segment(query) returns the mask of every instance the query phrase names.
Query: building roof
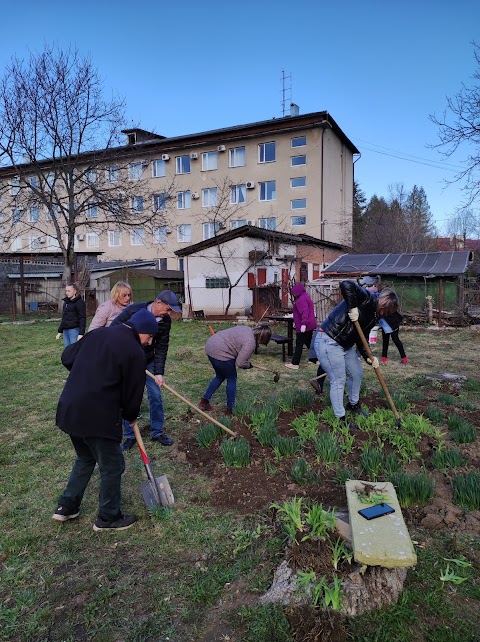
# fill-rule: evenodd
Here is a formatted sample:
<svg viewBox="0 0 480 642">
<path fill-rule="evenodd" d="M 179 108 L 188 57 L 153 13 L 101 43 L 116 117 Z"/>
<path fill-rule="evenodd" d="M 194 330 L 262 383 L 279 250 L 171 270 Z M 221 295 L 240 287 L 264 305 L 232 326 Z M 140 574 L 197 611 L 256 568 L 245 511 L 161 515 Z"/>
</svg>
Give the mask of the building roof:
<svg viewBox="0 0 480 642">
<path fill-rule="evenodd" d="M 46 257 L 37 261 L 32 260 L 24 263 L 24 277 L 29 278 L 63 278 L 64 262 Z M 91 262 L 88 265 L 90 272 L 95 272 L 108 270 L 113 271 L 128 267 L 129 268 L 155 266 L 158 262 L 154 260 L 134 260 L 132 261 L 105 261 L 101 262 L 97 261 Z M 5 261 L 7 277 L 11 279 L 20 279 L 21 277 L 19 268 L 20 264 L 18 260 Z"/>
<path fill-rule="evenodd" d="M 343 249 L 344 246 L 331 242 L 322 240 L 303 234 L 293 234 L 264 229 L 249 225 L 245 225 L 232 230 L 228 231 L 213 237 L 207 240 L 196 243 L 180 250 L 175 251 L 175 254 L 180 257 L 188 256 L 211 247 L 239 238 L 247 237 L 265 240 L 270 240 L 296 245 L 300 244 L 313 245 L 335 249 Z"/>
<path fill-rule="evenodd" d="M 330 276 L 335 274 L 356 276 L 369 274 L 374 275 L 419 276 L 429 277 L 436 276 L 458 276 L 464 274 L 473 257 L 471 251 L 446 251 L 444 252 L 406 253 L 398 254 L 346 254 L 338 258 L 324 270 L 323 274 Z"/>
<path fill-rule="evenodd" d="M 454 251 L 463 250 L 476 251 L 480 250 L 480 239 L 464 239 L 460 236 L 453 236 L 451 237 L 437 237 L 435 240 L 435 244 L 436 248 L 440 251 Z"/>
</svg>

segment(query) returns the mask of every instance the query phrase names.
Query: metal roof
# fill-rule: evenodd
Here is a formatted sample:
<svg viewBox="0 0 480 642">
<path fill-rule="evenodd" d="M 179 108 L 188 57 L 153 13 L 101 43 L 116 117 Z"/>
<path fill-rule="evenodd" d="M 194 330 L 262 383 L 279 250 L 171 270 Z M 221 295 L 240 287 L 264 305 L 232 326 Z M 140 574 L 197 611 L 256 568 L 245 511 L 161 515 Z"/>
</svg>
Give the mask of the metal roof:
<svg viewBox="0 0 480 642">
<path fill-rule="evenodd" d="M 362 275 L 366 274 L 379 275 L 418 276 L 458 276 L 465 273 L 469 264 L 473 259 L 473 252 L 466 251 L 451 251 L 395 254 L 347 254 L 338 258 L 322 272 L 326 275 L 340 274 L 345 275 Z"/>
</svg>

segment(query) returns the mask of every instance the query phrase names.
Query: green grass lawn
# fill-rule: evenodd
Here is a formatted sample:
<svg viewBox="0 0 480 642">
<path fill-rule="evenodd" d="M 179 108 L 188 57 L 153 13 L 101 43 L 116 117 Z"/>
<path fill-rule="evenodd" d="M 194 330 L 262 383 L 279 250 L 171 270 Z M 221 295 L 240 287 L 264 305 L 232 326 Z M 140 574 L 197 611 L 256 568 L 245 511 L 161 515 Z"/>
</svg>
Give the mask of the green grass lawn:
<svg viewBox="0 0 480 642">
<path fill-rule="evenodd" d="M 126 532 L 95 533 L 92 528 L 97 506 L 98 476 L 94 473 L 78 519 L 61 525 L 51 519 L 59 493 L 63 490 L 74 457 L 69 438 L 55 427 L 55 408 L 68 372 L 60 365 L 61 342 L 55 341 L 56 322 L 40 321 L 32 325 L 0 325 L 0 375 L 3 412 L 0 419 L 0 641 L 182 642 L 228 640 L 239 642 L 294 642 L 283 608 L 258 606 L 254 598 L 269 587 L 273 573 L 283 555 L 285 541 L 271 529 L 267 510 L 248 517 L 216 509 L 209 504 L 208 480 L 169 455 L 169 451 L 147 441 L 146 446 L 155 463 L 157 474 L 167 474 L 176 498 L 175 507 L 148 514 L 139 491 L 144 469 L 137 452 L 128 453 L 123 485 L 123 510 L 137 513 L 141 520 Z M 457 536 L 450 533 L 420 530 L 410 534 L 418 545 L 418 566 L 408 574 L 406 586 L 397 605 L 346 623 L 350 638 L 359 642 L 461 642 L 480 641 L 478 614 L 480 604 L 479 537 Z M 383 371 L 390 390 L 398 395 L 412 393 L 424 375 L 446 371 L 464 374 L 476 381 L 480 340 L 467 329 L 446 333 L 402 332 L 410 366 L 399 365 L 395 346 L 391 346 L 388 367 Z M 166 383 L 197 404 L 213 373 L 203 349 L 210 332 L 202 322 L 183 323 L 174 321 L 166 373 Z M 313 368 L 284 372 L 279 345 L 260 349 L 257 359 L 263 366 L 281 369 L 281 382 L 275 385 L 271 376 L 256 369 L 239 373 L 238 401 L 249 399 L 267 400 L 281 385 L 307 387 Z M 468 571 L 468 580 L 457 585 L 439 580 L 447 558 L 464 557 L 477 562 Z M 174 437 L 182 430 L 186 406 L 164 391 L 168 434 Z M 464 401 L 480 409 L 480 387 L 473 382 Z M 205 636 L 215 620 L 224 637 Z M 374 377 L 365 377 L 365 387 L 371 392 L 379 388 Z M 140 424 L 148 422 L 148 407 L 145 401 Z M 219 405 L 224 401 L 224 389 L 217 393 Z M 217 322 L 214 329 L 227 327 Z"/>
</svg>

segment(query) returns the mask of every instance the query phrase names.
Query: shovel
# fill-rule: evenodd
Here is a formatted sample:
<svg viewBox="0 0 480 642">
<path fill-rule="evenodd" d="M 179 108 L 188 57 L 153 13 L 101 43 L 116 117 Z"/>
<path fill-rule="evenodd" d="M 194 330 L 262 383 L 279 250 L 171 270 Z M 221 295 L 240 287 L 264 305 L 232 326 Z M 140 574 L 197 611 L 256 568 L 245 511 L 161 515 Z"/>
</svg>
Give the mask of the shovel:
<svg viewBox="0 0 480 642">
<path fill-rule="evenodd" d="M 147 481 L 141 483 L 141 491 L 146 504 L 149 509 L 161 506 L 170 506 L 174 504 L 174 497 L 169 483 L 165 475 L 156 478 L 154 475 L 150 465 L 150 461 L 146 453 L 143 441 L 137 424 L 135 421 L 133 428 L 142 459 L 147 473 Z"/>
<path fill-rule="evenodd" d="M 164 383 L 162 388 L 164 388 L 188 405 L 191 408 L 208 420 L 216 425 L 233 437 L 237 437 L 236 433 L 225 426 L 203 411 L 196 406 L 190 401 L 177 392 L 171 387 Z M 155 380 L 155 376 L 146 369 L 146 374 L 150 377 Z"/>
<path fill-rule="evenodd" d="M 399 414 L 396 408 L 393 400 L 389 392 L 382 374 L 380 371 L 380 368 L 374 368 L 376 374 L 382 388 L 385 394 L 390 407 L 393 412 L 395 416 L 396 421 L 396 425 L 399 429 L 401 426 L 401 422 Z M 366 339 L 361 327 L 358 321 L 353 321 L 366 352 L 369 359 L 373 361 L 373 355 L 370 348 L 369 344 Z"/>
<path fill-rule="evenodd" d="M 251 363 L 252 367 L 268 372 L 269 372 L 274 374 L 273 382 L 278 383 L 280 376 L 279 372 L 266 368 L 262 366 Z"/>
</svg>

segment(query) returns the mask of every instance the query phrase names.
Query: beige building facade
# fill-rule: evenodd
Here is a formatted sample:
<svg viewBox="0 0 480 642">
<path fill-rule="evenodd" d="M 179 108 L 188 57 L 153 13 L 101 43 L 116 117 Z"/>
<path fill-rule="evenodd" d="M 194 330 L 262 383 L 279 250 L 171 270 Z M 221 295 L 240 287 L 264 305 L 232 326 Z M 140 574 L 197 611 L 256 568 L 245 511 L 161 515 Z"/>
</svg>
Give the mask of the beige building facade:
<svg viewBox="0 0 480 642">
<path fill-rule="evenodd" d="M 124 130 L 128 145 L 82 155 L 87 187 L 89 179 L 115 192 L 119 200 L 127 201 L 132 215 L 116 226 L 114 217 L 102 210 L 102 198 L 91 199 L 75 229 L 74 249 L 77 254 L 96 254 L 102 260 L 156 259 L 160 269 L 184 269 L 184 259 L 174 253 L 224 232 L 246 225 L 292 234 L 302 234 L 347 247 L 351 245 L 354 159 L 359 152 L 327 112 L 309 113 L 183 136 L 168 138 L 139 129 Z M 0 203 L 0 254 L 56 254 L 60 245 L 52 221 L 52 208 L 31 196 L 21 204 L 18 191 L 26 185 L 39 189 L 50 182 L 53 170 L 45 160 L 29 177 L 29 166 L 0 168 L 0 180 L 4 186 Z M 88 198 L 87 190 L 76 195 L 76 199 Z"/>
</svg>

